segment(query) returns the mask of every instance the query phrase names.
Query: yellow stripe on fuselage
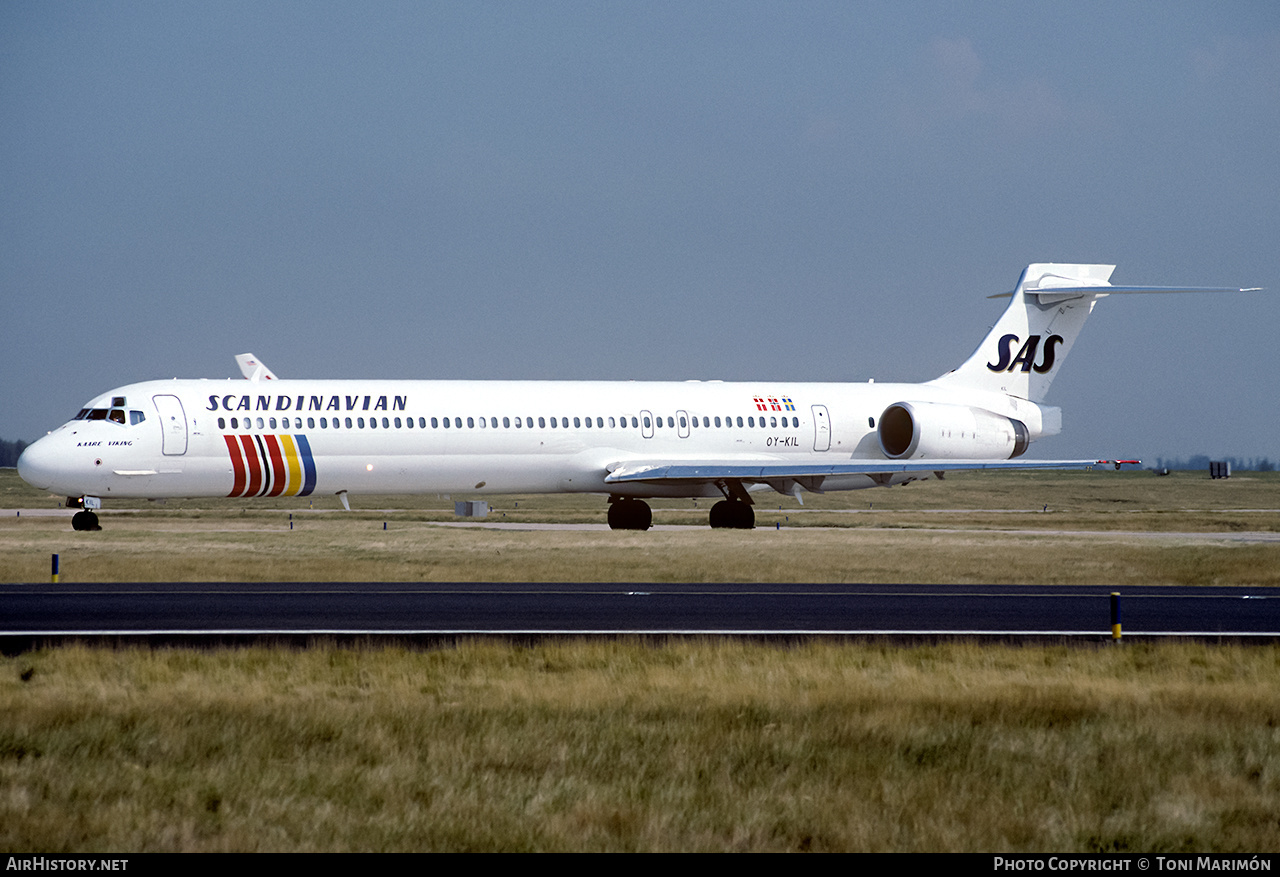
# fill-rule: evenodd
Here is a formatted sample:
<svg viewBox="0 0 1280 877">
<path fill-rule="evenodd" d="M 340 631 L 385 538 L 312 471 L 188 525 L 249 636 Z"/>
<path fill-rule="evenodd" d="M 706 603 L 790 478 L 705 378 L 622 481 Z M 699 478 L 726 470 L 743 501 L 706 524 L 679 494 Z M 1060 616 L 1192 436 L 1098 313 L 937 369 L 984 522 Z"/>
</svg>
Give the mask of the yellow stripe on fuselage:
<svg viewBox="0 0 1280 877">
<path fill-rule="evenodd" d="M 290 496 L 297 494 L 303 485 L 300 459 L 295 442 L 292 435 L 284 434 L 280 438 L 285 455 L 288 472 L 288 487 L 282 494 Z"/>
</svg>

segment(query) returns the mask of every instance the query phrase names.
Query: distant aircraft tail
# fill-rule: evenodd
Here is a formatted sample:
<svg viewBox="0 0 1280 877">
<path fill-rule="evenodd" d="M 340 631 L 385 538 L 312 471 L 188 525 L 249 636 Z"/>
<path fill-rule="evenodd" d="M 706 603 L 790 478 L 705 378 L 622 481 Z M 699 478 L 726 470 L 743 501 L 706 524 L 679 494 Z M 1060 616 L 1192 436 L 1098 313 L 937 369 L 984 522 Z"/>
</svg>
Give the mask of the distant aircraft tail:
<svg viewBox="0 0 1280 877">
<path fill-rule="evenodd" d="M 1043 400 L 1097 300 L 1111 294 L 1132 293 L 1249 291 L 1236 288 L 1115 286 L 1109 284 L 1114 265 L 1038 263 L 1027 266 L 1013 292 L 994 297 L 1012 296 L 1011 304 L 968 360 L 954 370 L 930 382 L 934 385 L 999 392 L 1036 402 Z"/>
<path fill-rule="evenodd" d="M 257 382 L 261 380 L 278 380 L 277 376 L 263 364 L 251 353 L 245 353 L 234 356 L 236 361 L 244 377 L 252 382 Z"/>
</svg>

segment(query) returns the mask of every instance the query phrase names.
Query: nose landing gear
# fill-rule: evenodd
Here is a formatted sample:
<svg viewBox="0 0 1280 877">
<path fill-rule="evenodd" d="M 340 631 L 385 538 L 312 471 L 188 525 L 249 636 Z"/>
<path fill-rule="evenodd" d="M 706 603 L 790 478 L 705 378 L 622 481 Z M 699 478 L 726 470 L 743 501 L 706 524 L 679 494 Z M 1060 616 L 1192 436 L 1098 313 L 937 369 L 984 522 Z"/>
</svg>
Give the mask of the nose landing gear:
<svg viewBox="0 0 1280 877">
<path fill-rule="evenodd" d="M 101 530 L 96 513 L 87 510 L 83 510 L 78 512 L 73 516 L 72 521 L 73 530 L 80 531 L 99 531 Z"/>
</svg>

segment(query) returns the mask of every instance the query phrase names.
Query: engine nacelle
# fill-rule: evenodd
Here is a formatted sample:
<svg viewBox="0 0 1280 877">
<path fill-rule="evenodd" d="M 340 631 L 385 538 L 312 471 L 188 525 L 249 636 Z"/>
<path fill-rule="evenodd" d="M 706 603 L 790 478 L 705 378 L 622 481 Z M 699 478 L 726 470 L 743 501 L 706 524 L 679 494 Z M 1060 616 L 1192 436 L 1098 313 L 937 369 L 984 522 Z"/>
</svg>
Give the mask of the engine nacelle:
<svg viewBox="0 0 1280 877">
<path fill-rule="evenodd" d="M 960 405 L 925 402 L 900 402 L 890 405 L 880 416 L 878 428 L 879 443 L 884 454 L 893 459 L 1009 459 L 1023 455 L 1032 437 L 1022 421 L 1005 417 L 983 409 Z"/>
</svg>

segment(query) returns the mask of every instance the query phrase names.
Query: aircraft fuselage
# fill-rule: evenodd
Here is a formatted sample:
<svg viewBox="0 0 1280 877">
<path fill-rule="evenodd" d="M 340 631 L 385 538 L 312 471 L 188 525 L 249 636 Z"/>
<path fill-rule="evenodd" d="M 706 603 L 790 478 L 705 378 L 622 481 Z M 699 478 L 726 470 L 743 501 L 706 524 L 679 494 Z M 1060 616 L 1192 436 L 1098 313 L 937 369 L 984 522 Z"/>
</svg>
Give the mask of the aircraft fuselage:
<svg viewBox="0 0 1280 877">
<path fill-rule="evenodd" d="M 29 447 L 23 458 L 23 477 L 35 486 L 63 495 L 132 498 L 362 494 L 604 493 L 638 497 L 721 496 L 714 483 L 605 483 L 611 468 L 632 461 L 774 461 L 791 465 L 856 460 L 886 460 L 877 427 L 887 407 L 902 401 L 972 406 L 1026 423 L 1032 439 L 1057 431 L 1057 411 L 999 393 L 962 392 L 921 384 L 654 382 L 543 382 L 286 380 L 260 381 L 169 380 L 139 383 L 115 389 L 86 404 L 84 411 L 108 413 L 70 421 Z M 955 435 L 956 457 L 1006 459 L 1013 455 L 1008 442 L 993 436 L 988 452 L 976 454 L 972 436 Z M 822 489 L 853 489 L 887 483 L 864 474 L 829 476 Z"/>
</svg>

